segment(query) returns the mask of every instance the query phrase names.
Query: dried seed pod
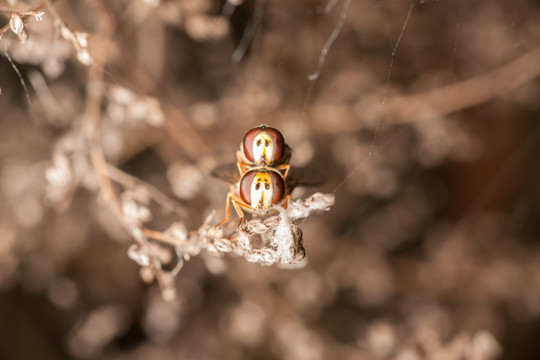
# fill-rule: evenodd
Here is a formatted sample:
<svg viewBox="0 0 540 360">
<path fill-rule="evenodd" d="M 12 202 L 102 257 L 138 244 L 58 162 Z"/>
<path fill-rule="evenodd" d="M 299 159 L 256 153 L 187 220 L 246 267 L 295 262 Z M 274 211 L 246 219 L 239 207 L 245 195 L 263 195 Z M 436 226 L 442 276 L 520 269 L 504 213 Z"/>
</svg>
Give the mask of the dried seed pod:
<svg viewBox="0 0 540 360">
<path fill-rule="evenodd" d="M 22 16 L 18 13 L 12 13 L 12 15 L 9 24 L 10 24 L 10 28 L 12 32 L 19 36 L 25 31 L 24 21 L 23 20 Z"/>
</svg>

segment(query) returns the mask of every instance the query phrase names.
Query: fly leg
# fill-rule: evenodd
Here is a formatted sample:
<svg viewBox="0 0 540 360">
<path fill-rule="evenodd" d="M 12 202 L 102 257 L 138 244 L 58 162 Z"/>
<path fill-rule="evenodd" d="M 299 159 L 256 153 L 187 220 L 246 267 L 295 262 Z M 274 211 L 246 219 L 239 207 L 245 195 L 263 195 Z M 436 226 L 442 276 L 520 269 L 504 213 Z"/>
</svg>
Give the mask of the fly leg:
<svg viewBox="0 0 540 360">
<path fill-rule="evenodd" d="M 287 194 L 284 198 L 281 203 L 283 204 L 284 209 L 287 209 L 290 201 L 290 194 Z"/>
<path fill-rule="evenodd" d="M 219 227 L 228 222 L 230 218 L 230 204 L 232 203 L 234 208 L 240 219 L 238 226 L 242 223 L 245 217 L 243 209 L 250 209 L 250 206 L 243 201 L 240 197 L 232 192 L 229 192 L 227 195 L 226 201 L 225 218 L 214 227 Z"/>
<path fill-rule="evenodd" d="M 290 165 L 289 164 L 285 164 L 283 165 L 279 165 L 275 166 L 276 169 L 283 172 L 282 174 L 283 178 L 283 180 L 287 180 L 286 179 L 289 173 L 290 169 Z"/>
</svg>

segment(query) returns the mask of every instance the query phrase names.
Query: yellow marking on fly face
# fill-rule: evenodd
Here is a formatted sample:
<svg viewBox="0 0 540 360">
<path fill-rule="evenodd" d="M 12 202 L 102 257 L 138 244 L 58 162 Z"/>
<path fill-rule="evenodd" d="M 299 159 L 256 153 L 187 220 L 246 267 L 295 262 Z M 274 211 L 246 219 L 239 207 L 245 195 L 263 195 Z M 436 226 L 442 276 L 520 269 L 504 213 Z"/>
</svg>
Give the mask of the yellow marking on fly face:
<svg viewBox="0 0 540 360">
<path fill-rule="evenodd" d="M 255 137 L 253 143 L 253 156 L 255 163 L 260 164 L 264 161 L 266 163 L 270 163 L 273 161 L 274 151 L 274 145 L 272 137 L 268 133 L 264 131 L 260 131 Z"/>
<path fill-rule="evenodd" d="M 273 195 L 273 191 L 272 180 L 270 174 L 266 172 L 257 172 L 253 179 L 251 187 L 251 205 L 250 203 L 252 209 L 262 209 L 266 210 L 270 208 L 272 204 Z"/>
</svg>

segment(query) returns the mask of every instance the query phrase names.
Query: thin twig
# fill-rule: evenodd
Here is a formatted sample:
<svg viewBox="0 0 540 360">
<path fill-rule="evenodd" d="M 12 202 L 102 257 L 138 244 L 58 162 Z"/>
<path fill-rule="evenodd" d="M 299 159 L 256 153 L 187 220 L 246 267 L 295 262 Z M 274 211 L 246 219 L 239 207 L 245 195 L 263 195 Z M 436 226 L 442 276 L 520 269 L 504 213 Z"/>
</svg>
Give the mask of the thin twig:
<svg viewBox="0 0 540 360">
<path fill-rule="evenodd" d="M 4 50 L 4 55 L 8 60 L 11 66 L 17 75 L 21 83 L 25 93 L 26 99 L 28 103 L 28 105 L 31 105 L 31 102 L 27 85 L 21 73 L 16 65 L 13 61 L 9 54 L 5 51 Z"/>
<path fill-rule="evenodd" d="M 388 99 L 383 112 L 374 111 L 373 106 L 380 106 L 374 102 L 364 105 L 348 106 L 335 108 L 330 105 L 323 105 L 315 106 L 310 113 L 310 117 L 314 120 L 313 124 L 321 132 L 330 133 L 352 131 L 362 126 L 357 117 L 357 113 L 375 114 L 382 117 L 389 123 L 407 123 L 435 119 L 459 110 L 478 105 L 509 92 L 514 89 L 519 87 L 540 76 L 540 48 L 529 52 L 510 62 L 486 74 L 467 80 L 420 94 L 396 97 Z M 320 114 L 327 114 L 326 106 L 335 110 L 332 123 L 327 118 Z"/>
<path fill-rule="evenodd" d="M 89 71 L 87 90 L 87 100 L 85 114 L 90 145 L 90 155 L 93 167 L 98 179 L 100 191 L 109 207 L 123 226 L 131 235 L 138 244 L 141 250 L 150 261 L 150 267 L 162 291 L 163 297 L 171 300 L 175 297 L 171 282 L 170 274 L 166 274 L 162 267 L 160 260 L 152 254 L 148 239 L 144 234 L 139 224 L 134 224 L 132 219 L 128 219 L 123 212 L 121 204 L 113 189 L 105 156 L 101 144 L 101 106 L 104 88 L 103 84 L 104 74 L 109 48 L 107 39 L 112 38 L 115 20 L 103 1 L 95 0 L 94 2 L 99 15 L 99 20 L 97 35 L 102 41 L 96 41 L 96 47 L 93 54 L 94 62 Z"/>
<path fill-rule="evenodd" d="M 237 46 L 232 56 L 232 61 L 235 63 L 239 63 L 244 56 L 250 44 L 261 26 L 262 22 L 264 6 L 265 0 L 257 0 L 255 4 L 255 9 L 252 21 L 247 25 Z"/>
<path fill-rule="evenodd" d="M 179 238 L 165 234 L 165 233 L 147 228 L 143 227 L 142 230 L 143 234 L 150 239 L 157 240 L 166 244 L 176 247 L 181 246 L 185 246 L 186 244 L 182 242 Z"/>
<path fill-rule="evenodd" d="M 180 216 L 183 217 L 187 216 L 187 209 L 179 203 L 169 197 L 158 189 L 142 180 L 127 173 L 110 164 L 108 166 L 108 173 L 110 178 L 120 184 L 127 188 L 131 188 L 142 187 L 149 194 L 151 198 L 168 211 L 174 212 Z"/>
<path fill-rule="evenodd" d="M 352 0 L 344 0 L 338 21 L 332 32 L 323 47 L 320 53 L 316 69 L 314 72 L 308 75 L 308 79 L 311 81 L 317 80 L 319 76 L 326 59 L 326 57 L 331 47 L 339 35 L 344 24 Z"/>
<path fill-rule="evenodd" d="M 26 12 L 21 14 L 22 19 L 25 20 L 30 16 L 32 16 L 28 13 L 38 12 L 45 9 L 49 4 L 53 4 L 56 0 L 44 0 L 39 4 L 37 5 L 29 11 Z M 10 25 L 9 23 L 0 28 L 0 35 L 1 35 L 10 30 Z M 12 11 L 13 13 L 17 13 L 17 11 Z M 8 11 L 7 9 L 4 11 Z"/>
<path fill-rule="evenodd" d="M 87 130 L 91 148 L 90 153 L 92 163 L 95 171 L 98 177 L 98 181 L 101 192 L 112 210 L 119 219 L 123 222 L 123 214 L 117 197 L 112 186 L 108 173 L 108 166 L 101 145 L 101 105 L 103 93 L 103 70 L 107 61 L 108 51 L 108 41 L 96 41 L 96 46 L 94 50 L 94 65 L 90 68 L 88 76 L 87 97 L 85 116 L 88 126 Z M 97 33 L 102 39 L 109 39 L 112 35 L 114 21 L 108 12 L 103 8 L 105 6 L 99 1 L 95 1 L 96 6 L 101 14 Z"/>
<path fill-rule="evenodd" d="M 339 18 L 332 32 L 327 40 L 324 45 L 319 55 L 317 66 L 314 72 L 308 75 L 309 84 L 305 94 L 303 108 L 303 112 L 305 116 L 307 108 L 311 100 L 312 94 L 315 84 L 315 82 L 319 77 L 325 62 L 329 51 L 335 41 L 339 35 L 345 22 L 349 9 L 352 0 L 343 0 L 343 4 L 339 16 Z"/>
<path fill-rule="evenodd" d="M 536 49 L 489 73 L 455 84 L 437 89 L 427 93 L 403 97 L 394 98 L 387 108 L 389 116 L 395 117 L 395 122 L 407 122 L 415 119 L 420 120 L 425 120 L 432 117 L 446 114 L 482 103 L 508 92 L 532 80 L 540 75 L 540 49 Z"/>
</svg>

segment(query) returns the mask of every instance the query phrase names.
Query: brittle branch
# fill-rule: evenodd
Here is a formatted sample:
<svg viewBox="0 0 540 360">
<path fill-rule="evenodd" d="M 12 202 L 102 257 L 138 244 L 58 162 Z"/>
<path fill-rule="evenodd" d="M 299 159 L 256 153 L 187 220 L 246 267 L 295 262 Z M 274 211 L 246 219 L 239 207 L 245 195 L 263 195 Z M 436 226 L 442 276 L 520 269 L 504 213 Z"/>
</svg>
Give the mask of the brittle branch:
<svg viewBox="0 0 540 360">
<path fill-rule="evenodd" d="M 45 9 L 49 4 L 53 4 L 56 0 L 43 0 L 43 1 L 34 7 L 30 10 L 26 12 L 20 13 L 20 16 L 24 22 L 27 18 Z M 1 35 L 5 33 L 10 30 L 10 25 L 9 23 L 0 28 L 0 35 Z M 8 9 L 2 8 L 2 12 L 9 13 L 18 13 L 17 11 Z"/>
</svg>

